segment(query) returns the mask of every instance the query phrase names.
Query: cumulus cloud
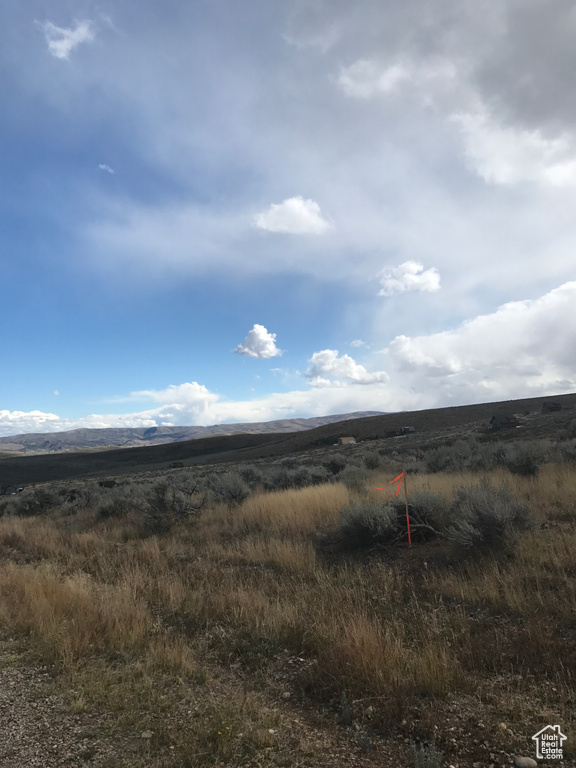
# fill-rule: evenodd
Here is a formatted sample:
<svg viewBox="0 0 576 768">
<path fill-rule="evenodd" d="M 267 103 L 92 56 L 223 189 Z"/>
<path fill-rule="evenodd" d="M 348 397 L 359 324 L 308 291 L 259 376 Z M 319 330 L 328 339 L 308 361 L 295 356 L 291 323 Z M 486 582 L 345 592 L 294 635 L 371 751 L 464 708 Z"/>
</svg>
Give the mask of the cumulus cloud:
<svg viewBox="0 0 576 768">
<path fill-rule="evenodd" d="M 473 399 L 480 399 L 490 393 L 494 396 L 516 397 L 527 396 L 532 392 L 552 393 L 576 388 L 576 325 L 573 320 L 576 297 L 576 282 L 569 282 L 536 299 L 505 303 L 493 313 L 478 316 L 454 330 L 418 337 L 397 336 L 389 346 L 387 352 L 391 360 L 418 391 L 430 386 L 430 379 L 445 379 L 438 383 L 438 396 L 442 397 L 447 387 L 454 392 L 459 388 L 470 393 Z"/>
<path fill-rule="evenodd" d="M 82 21 L 75 21 L 75 26 L 69 28 L 59 27 L 49 21 L 44 22 L 42 26 L 50 54 L 57 59 L 69 60 L 71 52 L 81 43 L 93 41 L 95 36 L 92 22 L 88 20 Z"/>
<path fill-rule="evenodd" d="M 477 316 L 452 330 L 423 336 L 397 336 L 383 352 L 387 362 L 387 371 L 370 372 L 350 357 L 328 349 L 313 353 L 305 375 L 310 386 L 306 389 L 272 393 L 247 401 L 228 400 L 197 382 L 169 386 L 162 390 L 144 390 L 132 393 L 130 398 L 152 402 L 155 407 L 135 413 L 90 415 L 73 420 L 38 411 L 0 411 L 0 435 L 12 435 L 24 432 L 51 432 L 77 428 L 148 427 L 164 424 L 183 425 L 205 425 L 239 422 L 251 422 L 368 410 L 396 411 L 557 394 L 576 390 L 576 325 L 573 320 L 576 301 L 575 281 L 566 283 L 538 298 L 505 303 L 492 313 Z"/>
<path fill-rule="evenodd" d="M 576 163 L 575 157 L 576 143 L 567 134 L 546 138 L 539 129 L 527 130 L 511 125 L 502 125 L 484 109 L 472 113 L 454 114 L 451 119 L 461 128 L 467 159 L 470 167 L 487 182 L 497 184 L 515 184 L 527 181 L 541 182 L 557 186 L 576 185 Z"/>
<path fill-rule="evenodd" d="M 363 366 L 355 362 L 351 356 L 345 354 L 340 356 L 337 350 L 326 349 L 313 354 L 309 360 L 310 364 L 305 374 L 311 386 L 341 386 L 347 384 L 364 384 L 384 383 L 389 380 L 389 375 L 382 371 L 370 372 Z"/>
<path fill-rule="evenodd" d="M 293 234 L 322 234 L 330 229 L 330 223 L 323 218 L 319 205 L 315 201 L 297 196 L 285 200 L 279 204 L 271 204 L 269 208 L 255 216 L 255 223 L 257 227 L 266 231 Z"/>
<path fill-rule="evenodd" d="M 386 268 L 380 273 L 379 278 L 382 287 L 378 293 L 379 296 L 390 296 L 396 293 L 411 291 L 430 292 L 434 292 L 440 290 L 440 276 L 436 268 L 430 268 L 425 271 L 423 265 L 413 261 L 407 261 L 396 267 Z"/>
<path fill-rule="evenodd" d="M 115 173 L 114 169 L 109 166 L 108 164 L 103 163 L 98 165 L 98 168 L 103 171 L 113 175 Z"/>
<path fill-rule="evenodd" d="M 356 348 L 365 347 L 369 346 L 366 342 L 360 339 L 356 339 L 350 342 L 350 346 Z"/>
<path fill-rule="evenodd" d="M 249 332 L 243 342 L 236 347 L 235 352 L 241 355 L 265 359 L 282 355 L 282 350 L 278 349 L 276 345 L 276 334 L 270 332 L 262 325 L 258 324 L 254 324 L 252 329 Z"/>
<path fill-rule="evenodd" d="M 49 431 L 52 429 L 58 429 L 57 425 L 60 420 L 57 414 L 47 413 L 37 410 L 28 412 L 16 411 L 0 410 L 0 435 L 7 435 L 16 434 L 24 432 L 45 431 Z"/>
<path fill-rule="evenodd" d="M 184 408 L 189 412 L 199 416 L 205 412 L 219 400 L 219 395 L 215 393 L 210 392 L 207 387 L 196 382 L 188 382 L 180 385 L 171 385 L 163 390 L 148 390 L 136 391 L 131 393 L 131 399 L 144 400 L 150 400 L 158 403 L 171 405 L 175 404 L 179 407 Z M 166 418 L 171 418 L 171 415 L 166 415 Z"/>
</svg>

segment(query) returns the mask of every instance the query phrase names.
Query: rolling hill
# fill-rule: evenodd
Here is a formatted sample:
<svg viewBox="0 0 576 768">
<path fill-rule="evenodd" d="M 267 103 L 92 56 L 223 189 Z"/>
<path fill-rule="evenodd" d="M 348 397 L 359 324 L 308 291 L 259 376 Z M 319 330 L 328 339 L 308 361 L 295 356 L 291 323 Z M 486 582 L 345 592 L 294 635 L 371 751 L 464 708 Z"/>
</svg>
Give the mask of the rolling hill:
<svg viewBox="0 0 576 768">
<path fill-rule="evenodd" d="M 576 418 L 576 393 L 561 396 L 532 398 L 345 419 L 346 423 L 334 421 L 315 428 L 286 434 L 277 432 L 218 435 L 146 447 L 22 456 L 0 459 L 0 485 L 23 485 L 48 481 L 168 469 L 174 462 L 185 466 L 271 459 L 317 450 L 329 451 L 340 436 L 353 435 L 357 442 L 386 439 L 387 433 L 407 425 L 416 427 L 416 433 L 400 438 L 401 444 L 389 438 L 392 451 L 400 446 L 427 447 L 474 436 L 482 440 L 554 437 Z M 500 412 L 515 414 L 520 418 L 522 428 L 492 432 L 488 427 L 491 416 Z M 558 402 L 563 409 L 555 413 L 541 414 L 544 401 Z"/>
</svg>

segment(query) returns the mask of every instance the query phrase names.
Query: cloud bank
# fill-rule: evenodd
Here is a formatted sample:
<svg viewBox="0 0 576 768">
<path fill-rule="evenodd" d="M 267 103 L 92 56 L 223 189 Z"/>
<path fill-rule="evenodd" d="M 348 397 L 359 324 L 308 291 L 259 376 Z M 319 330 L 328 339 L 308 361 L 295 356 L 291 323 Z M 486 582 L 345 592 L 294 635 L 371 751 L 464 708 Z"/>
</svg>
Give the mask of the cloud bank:
<svg viewBox="0 0 576 768">
<path fill-rule="evenodd" d="M 371 371 L 348 355 L 340 355 L 337 350 L 326 349 L 313 353 L 304 376 L 308 389 L 272 393 L 249 401 L 227 399 L 196 382 L 172 385 L 163 390 L 145 390 L 132 393 L 131 398 L 150 401 L 155 407 L 138 413 L 91 415 L 77 419 L 64 419 L 52 413 L 0 410 L 0 435 L 8 435 L 31 431 L 46 432 L 85 427 L 145 427 L 163 424 L 206 425 L 230 422 L 250 422 L 367 410 L 407 410 L 437 407 L 448 403 L 457 404 L 555 394 L 576 390 L 576 326 L 573 309 L 576 304 L 576 285 L 575 281 L 562 285 L 535 299 L 505 303 L 494 312 L 476 317 L 449 331 L 420 336 L 399 335 L 380 352 L 386 363 L 386 370 Z"/>
</svg>

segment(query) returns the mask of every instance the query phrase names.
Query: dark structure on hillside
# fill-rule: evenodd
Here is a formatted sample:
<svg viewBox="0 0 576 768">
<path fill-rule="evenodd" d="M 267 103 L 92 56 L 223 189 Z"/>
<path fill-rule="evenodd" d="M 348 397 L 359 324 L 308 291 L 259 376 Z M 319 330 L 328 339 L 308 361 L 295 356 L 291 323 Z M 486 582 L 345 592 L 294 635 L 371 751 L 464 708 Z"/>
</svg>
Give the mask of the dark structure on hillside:
<svg viewBox="0 0 576 768">
<path fill-rule="evenodd" d="M 543 414 L 548 413 L 557 412 L 562 410 L 562 405 L 557 402 L 548 401 L 544 401 L 542 405 L 542 409 L 541 413 Z"/>
<path fill-rule="evenodd" d="M 0 495 L 15 495 L 23 491 L 22 487 L 7 485 L 9 486 L 0 486 Z"/>
<path fill-rule="evenodd" d="M 385 435 L 388 439 L 388 437 L 398 437 L 407 435 L 415 432 L 416 430 L 414 426 L 404 426 L 398 429 L 386 431 Z"/>
<path fill-rule="evenodd" d="M 489 425 L 492 430 L 496 430 L 510 428 L 514 428 L 519 426 L 519 421 L 514 415 L 505 413 L 495 414 L 490 420 Z"/>
</svg>

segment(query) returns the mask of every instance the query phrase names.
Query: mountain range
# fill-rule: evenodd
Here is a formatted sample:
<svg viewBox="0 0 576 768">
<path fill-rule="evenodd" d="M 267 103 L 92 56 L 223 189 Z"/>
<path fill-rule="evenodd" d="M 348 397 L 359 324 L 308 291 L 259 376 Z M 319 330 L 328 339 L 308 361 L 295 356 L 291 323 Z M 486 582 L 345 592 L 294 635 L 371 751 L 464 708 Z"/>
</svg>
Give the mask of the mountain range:
<svg viewBox="0 0 576 768">
<path fill-rule="evenodd" d="M 4 437 L 0 437 L 0 452 L 7 454 L 39 454 L 119 447 L 131 448 L 142 446 L 162 445 L 201 438 L 242 434 L 293 433 L 307 430 L 341 421 L 383 415 L 381 411 L 363 411 L 353 413 L 307 418 L 283 419 L 266 422 L 225 424 L 209 426 L 161 426 L 146 428 L 105 428 L 99 429 L 83 428 L 63 432 L 22 434 Z"/>
</svg>

